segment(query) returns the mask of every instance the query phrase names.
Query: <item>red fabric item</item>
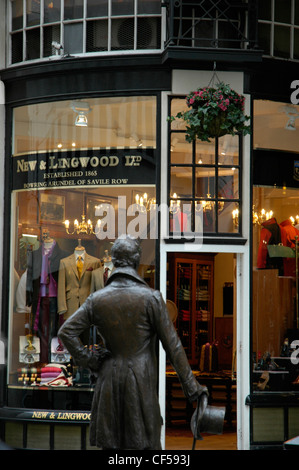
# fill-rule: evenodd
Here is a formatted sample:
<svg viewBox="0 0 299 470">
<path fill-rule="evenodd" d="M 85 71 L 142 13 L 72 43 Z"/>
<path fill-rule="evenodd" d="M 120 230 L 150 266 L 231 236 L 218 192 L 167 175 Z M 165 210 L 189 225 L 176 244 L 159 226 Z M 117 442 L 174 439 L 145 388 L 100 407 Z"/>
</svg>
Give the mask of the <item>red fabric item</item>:
<svg viewBox="0 0 299 470">
<path fill-rule="evenodd" d="M 299 240 L 299 230 L 295 228 L 292 224 L 290 220 L 286 220 L 280 223 L 282 238 L 282 245 L 295 249 L 295 238 L 297 235 Z M 284 270 L 284 276 L 290 276 L 295 277 L 296 273 L 296 262 L 295 258 L 283 258 Z"/>
<path fill-rule="evenodd" d="M 43 367 L 41 370 L 42 374 L 44 372 L 48 373 L 51 372 L 55 372 L 59 373 L 61 372 L 61 368 L 55 367 Z"/>
<path fill-rule="evenodd" d="M 275 222 L 275 219 L 268 219 L 270 220 L 262 224 L 263 229 L 262 227 L 260 234 L 260 241 L 258 250 L 257 261 L 257 268 L 261 269 L 262 268 L 266 268 L 267 262 L 267 256 L 268 252 L 267 248 L 269 241 L 271 237 L 271 232 L 265 227 L 268 225 Z"/>
<path fill-rule="evenodd" d="M 174 214 L 173 219 L 174 224 L 173 229 L 174 232 L 185 232 L 187 229 L 187 214 L 184 214 L 186 213 L 180 211 L 180 208 L 177 213 Z"/>
<path fill-rule="evenodd" d="M 257 261 L 257 269 L 266 268 L 276 268 L 280 270 L 280 275 L 282 275 L 283 260 L 275 259 L 269 259 L 267 245 L 277 245 L 282 243 L 282 239 L 284 235 L 282 233 L 283 229 L 277 222 L 275 218 L 270 218 L 272 219 L 267 220 L 262 224 L 262 228 L 260 234 L 260 241 L 258 250 Z"/>
</svg>

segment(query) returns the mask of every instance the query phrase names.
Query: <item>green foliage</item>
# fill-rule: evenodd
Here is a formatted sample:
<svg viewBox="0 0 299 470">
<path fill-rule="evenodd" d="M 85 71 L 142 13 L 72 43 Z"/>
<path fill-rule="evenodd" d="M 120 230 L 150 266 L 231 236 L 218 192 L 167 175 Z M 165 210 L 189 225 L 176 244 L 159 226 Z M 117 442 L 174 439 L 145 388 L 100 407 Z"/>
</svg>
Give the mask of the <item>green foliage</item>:
<svg viewBox="0 0 299 470">
<path fill-rule="evenodd" d="M 219 137 L 226 134 L 234 135 L 238 133 L 245 135 L 251 133 L 251 127 L 245 123 L 251 118 L 244 114 L 244 107 L 245 97 L 232 90 L 229 85 L 221 82 L 213 87 L 208 87 L 200 88 L 195 91 L 190 92 L 186 98 L 186 102 L 189 109 L 184 112 L 180 112 L 174 117 L 170 117 L 169 120 L 182 119 L 186 122 L 186 140 L 190 142 L 196 139 L 210 142 L 210 138 Z"/>
</svg>

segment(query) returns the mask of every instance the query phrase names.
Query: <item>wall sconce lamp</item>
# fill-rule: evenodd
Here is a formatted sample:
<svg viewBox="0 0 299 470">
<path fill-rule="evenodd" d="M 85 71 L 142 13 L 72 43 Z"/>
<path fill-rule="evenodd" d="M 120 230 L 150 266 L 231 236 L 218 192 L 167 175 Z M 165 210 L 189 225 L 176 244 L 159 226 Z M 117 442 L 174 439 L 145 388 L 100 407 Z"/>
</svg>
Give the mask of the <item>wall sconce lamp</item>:
<svg viewBox="0 0 299 470">
<path fill-rule="evenodd" d="M 239 209 L 234 209 L 232 212 L 233 223 L 235 227 L 238 227 L 239 225 Z"/>
</svg>

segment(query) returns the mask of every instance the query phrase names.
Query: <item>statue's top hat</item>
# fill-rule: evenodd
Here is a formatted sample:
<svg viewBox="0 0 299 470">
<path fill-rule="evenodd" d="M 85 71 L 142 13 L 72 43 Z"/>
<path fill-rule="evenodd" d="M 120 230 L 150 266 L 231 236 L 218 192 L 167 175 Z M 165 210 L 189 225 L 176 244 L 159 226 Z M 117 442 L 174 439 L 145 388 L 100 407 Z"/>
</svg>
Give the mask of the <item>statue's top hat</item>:
<svg viewBox="0 0 299 470">
<path fill-rule="evenodd" d="M 206 393 L 204 393 L 197 399 L 197 407 L 192 416 L 191 421 L 191 428 L 194 438 L 199 440 L 203 439 L 200 433 L 222 434 L 223 430 L 223 426 L 225 413 L 225 407 L 221 407 L 211 406 L 208 405 L 208 397 Z"/>
</svg>

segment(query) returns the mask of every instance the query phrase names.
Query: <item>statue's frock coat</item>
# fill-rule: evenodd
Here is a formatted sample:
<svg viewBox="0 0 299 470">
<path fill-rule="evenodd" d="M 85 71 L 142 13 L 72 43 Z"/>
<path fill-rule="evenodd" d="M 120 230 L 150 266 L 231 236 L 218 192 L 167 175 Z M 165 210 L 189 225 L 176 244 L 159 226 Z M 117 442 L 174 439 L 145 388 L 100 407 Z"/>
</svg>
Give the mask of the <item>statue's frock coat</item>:
<svg viewBox="0 0 299 470">
<path fill-rule="evenodd" d="M 182 346 L 168 313 L 160 292 L 149 288 L 132 268 L 117 268 L 111 275 L 105 288 L 97 291 L 89 296 L 85 303 L 68 319 L 60 329 L 59 336 L 77 363 L 98 371 L 92 407 L 90 430 L 90 443 L 102 448 L 119 449 L 160 449 L 161 418 L 158 398 L 157 365 L 158 339 L 161 341 L 168 357 L 179 377 L 186 397 L 191 400 L 196 398 L 201 387 L 194 378 Z M 83 347 L 78 338 L 79 334 L 91 325 L 95 325 L 103 339 L 108 350 L 111 354 L 98 369 L 97 359 L 88 349 Z"/>
</svg>

